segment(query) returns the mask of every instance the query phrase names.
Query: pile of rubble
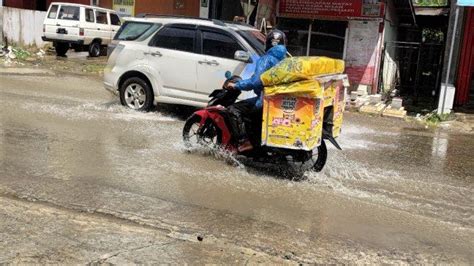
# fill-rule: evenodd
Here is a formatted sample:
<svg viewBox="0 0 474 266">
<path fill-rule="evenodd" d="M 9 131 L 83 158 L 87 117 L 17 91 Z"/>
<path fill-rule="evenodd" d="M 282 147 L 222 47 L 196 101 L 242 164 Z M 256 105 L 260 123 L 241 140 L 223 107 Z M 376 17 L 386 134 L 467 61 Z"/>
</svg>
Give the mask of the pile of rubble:
<svg viewBox="0 0 474 266">
<path fill-rule="evenodd" d="M 388 117 L 405 118 L 407 114 L 407 112 L 403 106 L 402 107 L 403 100 L 397 97 L 393 97 L 390 103 L 386 103 L 383 99 L 381 94 L 369 95 L 369 87 L 360 85 L 356 91 L 352 91 L 350 97 L 350 108 L 357 110 L 362 113 L 377 115 Z"/>
</svg>

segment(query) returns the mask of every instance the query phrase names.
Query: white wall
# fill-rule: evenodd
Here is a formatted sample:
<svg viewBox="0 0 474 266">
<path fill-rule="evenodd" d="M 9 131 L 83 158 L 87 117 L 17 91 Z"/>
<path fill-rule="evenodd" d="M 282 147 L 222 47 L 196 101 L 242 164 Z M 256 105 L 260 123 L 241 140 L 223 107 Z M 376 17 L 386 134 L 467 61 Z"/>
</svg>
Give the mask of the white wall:
<svg viewBox="0 0 474 266">
<path fill-rule="evenodd" d="M 370 87 L 372 91 L 375 91 L 377 76 L 378 66 L 380 59 L 380 51 L 381 35 L 379 32 L 379 21 L 366 21 L 350 20 L 348 26 L 348 36 L 346 40 L 347 44 L 346 55 L 346 72 L 350 79 L 351 85 L 355 87 L 359 85 L 366 85 Z"/>
<path fill-rule="evenodd" d="M 398 62 L 395 61 L 396 56 L 396 50 L 394 46 L 389 43 L 397 40 L 398 20 L 398 16 L 396 12 L 395 7 L 392 1 L 388 1 L 387 4 L 386 15 L 384 21 L 384 39 L 385 51 L 384 55 L 383 76 L 383 81 L 382 83 L 384 91 L 388 91 L 393 88 L 396 82 L 398 75 L 398 68 L 399 70 Z"/>
<path fill-rule="evenodd" d="M 202 5 L 202 1 L 199 2 L 201 2 L 200 5 L 200 18 L 207 18 L 205 19 L 209 18 L 209 6 L 211 1 L 209 0 L 207 2 L 207 6 L 204 6 Z"/>
<path fill-rule="evenodd" d="M 0 45 L 3 44 L 3 8 L 1 2 L 3 0 L 0 0 Z"/>
<path fill-rule="evenodd" d="M 3 7 L 3 33 L 9 43 L 24 46 L 31 46 L 42 47 L 46 44 L 41 40 L 44 19 L 46 15 L 46 12 Z"/>
</svg>

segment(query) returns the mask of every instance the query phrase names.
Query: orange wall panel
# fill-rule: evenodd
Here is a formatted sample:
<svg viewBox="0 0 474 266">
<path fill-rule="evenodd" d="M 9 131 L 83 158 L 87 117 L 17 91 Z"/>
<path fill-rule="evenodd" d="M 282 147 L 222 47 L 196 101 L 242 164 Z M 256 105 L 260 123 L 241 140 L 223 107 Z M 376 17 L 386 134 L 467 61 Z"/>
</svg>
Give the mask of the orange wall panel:
<svg viewBox="0 0 474 266">
<path fill-rule="evenodd" d="M 193 16 L 198 17 L 199 15 L 200 1 L 196 0 L 136 0 L 135 5 L 135 14 L 145 13 L 149 13 L 167 15 L 172 15 Z M 176 8 L 176 1 L 184 4 L 182 8 Z"/>
<path fill-rule="evenodd" d="M 99 3 L 100 7 L 106 8 L 108 9 L 112 9 L 113 5 L 113 0 L 100 0 Z"/>
</svg>

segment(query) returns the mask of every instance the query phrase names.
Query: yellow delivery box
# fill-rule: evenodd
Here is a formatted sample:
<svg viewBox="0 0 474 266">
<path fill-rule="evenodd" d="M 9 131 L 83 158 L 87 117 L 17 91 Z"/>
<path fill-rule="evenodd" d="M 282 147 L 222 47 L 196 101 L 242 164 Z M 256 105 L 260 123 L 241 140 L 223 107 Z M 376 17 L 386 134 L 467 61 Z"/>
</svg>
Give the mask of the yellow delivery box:
<svg viewBox="0 0 474 266">
<path fill-rule="evenodd" d="M 313 87 L 313 94 L 269 94 L 264 95 L 262 135 L 262 145 L 273 147 L 304 150 L 309 151 L 320 145 L 322 136 L 322 130 L 324 107 L 324 102 L 322 90 L 317 82 L 312 81 L 310 82 L 305 82 L 304 86 L 309 87 Z M 319 94 L 315 93 L 319 90 Z"/>
<path fill-rule="evenodd" d="M 344 96 L 345 92 L 343 81 L 347 76 L 342 74 L 344 67 L 344 61 L 323 57 L 294 57 L 285 59 L 281 63 L 262 74 L 261 79 L 265 87 L 264 93 L 262 135 L 262 145 L 273 147 L 304 150 L 310 151 L 321 144 L 323 127 L 335 137 L 340 134 L 345 104 Z M 327 117 L 325 122 L 325 112 Z"/>
<path fill-rule="evenodd" d="M 325 122 L 331 127 L 332 136 L 335 138 L 339 136 L 340 134 L 343 121 L 343 116 L 345 109 L 346 102 L 345 98 L 346 92 L 346 88 L 348 85 L 348 80 L 347 75 L 333 75 L 329 76 L 316 78 L 316 79 L 324 91 L 324 107 L 333 107 L 327 110 L 331 112 L 330 114 L 332 117 Z"/>
</svg>

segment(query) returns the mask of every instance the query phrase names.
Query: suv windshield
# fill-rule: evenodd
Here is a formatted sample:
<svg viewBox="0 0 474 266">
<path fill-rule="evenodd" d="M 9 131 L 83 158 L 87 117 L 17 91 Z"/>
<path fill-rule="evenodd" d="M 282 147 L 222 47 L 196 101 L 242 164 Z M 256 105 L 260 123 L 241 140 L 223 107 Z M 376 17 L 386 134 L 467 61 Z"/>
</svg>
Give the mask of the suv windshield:
<svg viewBox="0 0 474 266">
<path fill-rule="evenodd" d="M 159 28 L 161 27 L 161 24 L 147 23 L 143 22 L 139 22 L 127 21 L 122 26 L 117 33 L 114 38 L 114 40 L 134 40 L 141 39 L 141 40 L 145 39 L 149 36 Z"/>
<path fill-rule="evenodd" d="M 265 54 L 265 36 L 260 32 L 256 30 L 239 30 L 241 31 L 237 31 L 239 35 L 241 35 L 254 49 L 259 55 L 261 55 Z"/>
</svg>

